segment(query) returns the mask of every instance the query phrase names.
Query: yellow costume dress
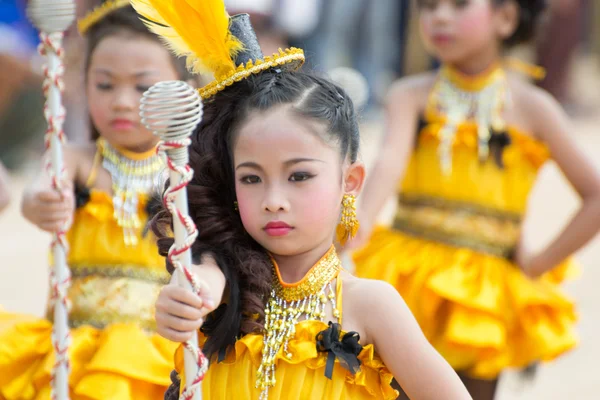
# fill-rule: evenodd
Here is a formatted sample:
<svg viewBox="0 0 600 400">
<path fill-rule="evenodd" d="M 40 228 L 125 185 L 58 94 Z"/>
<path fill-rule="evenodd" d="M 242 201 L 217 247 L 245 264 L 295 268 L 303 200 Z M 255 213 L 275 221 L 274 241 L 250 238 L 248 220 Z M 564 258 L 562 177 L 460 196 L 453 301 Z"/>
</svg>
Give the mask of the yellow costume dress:
<svg viewBox="0 0 600 400">
<path fill-rule="evenodd" d="M 169 279 L 164 260 L 158 253 L 152 234 L 144 235 L 141 228 L 137 234 L 137 245 L 125 245 L 126 233 L 114 217 L 113 199 L 104 192 L 91 189 L 85 203 L 76 210 L 73 223 L 67 235 L 69 245 L 68 262 L 73 276 L 68 294 L 72 305 L 69 317 L 71 328 L 71 342 L 69 356 L 71 369 L 70 382 L 72 400 L 106 400 L 161 399 L 170 382 L 169 377 L 176 345 L 155 334 L 154 305 L 160 289 Z M 49 319 L 0 314 L 0 400 L 34 400 L 50 399 L 50 385 L 51 371 L 54 361 L 54 349 L 51 341 L 52 323 Z M 147 220 L 145 196 L 140 196 L 137 215 L 143 220 Z"/>
<path fill-rule="evenodd" d="M 214 400 L 241 399 L 318 400 L 357 399 L 396 399 L 398 394 L 390 385 L 393 377 L 374 350 L 373 345 L 360 346 L 357 332 L 346 333 L 341 331 L 342 317 L 342 280 L 337 278 L 341 264 L 333 246 L 298 284 L 286 284 L 281 282 L 278 271 L 274 274 L 275 290 L 266 309 L 265 334 L 247 334 L 239 339 L 223 360 L 212 362 L 202 383 L 203 398 Z M 323 320 L 325 306 L 330 306 L 337 322 L 326 324 Z M 183 351 L 180 347 L 176 353 L 175 362 L 177 371 L 183 371 Z M 283 340 L 271 340 L 278 337 Z M 186 382 L 181 382 L 182 389 Z"/>
<path fill-rule="evenodd" d="M 519 239 L 528 197 L 540 168 L 550 157 L 547 146 L 516 127 L 502 125 L 502 103 L 489 96 L 502 97 L 507 88 L 505 74 L 501 67 L 494 67 L 483 76 L 469 79 L 446 67 L 441 70 L 431 94 L 414 150 L 399 188 L 399 200 L 392 228 L 377 227 L 368 244 L 353 255 L 357 276 L 387 281 L 396 287 L 411 309 L 428 339 L 455 369 L 475 378 L 494 379 L 506 367 L 523 367 L 540 360 L 550 360 L 576 346 L 576 338 L 573 329 L 576 317 L 573 303 L 559 291 L 557 286 L 570 271 L 569 261 L 536 280 L 529 279 L 511 259 Z M 472 100 L 487 104 L 487 110 L 495 110 L 497 114 L 479 114 Z"/>
</svg>

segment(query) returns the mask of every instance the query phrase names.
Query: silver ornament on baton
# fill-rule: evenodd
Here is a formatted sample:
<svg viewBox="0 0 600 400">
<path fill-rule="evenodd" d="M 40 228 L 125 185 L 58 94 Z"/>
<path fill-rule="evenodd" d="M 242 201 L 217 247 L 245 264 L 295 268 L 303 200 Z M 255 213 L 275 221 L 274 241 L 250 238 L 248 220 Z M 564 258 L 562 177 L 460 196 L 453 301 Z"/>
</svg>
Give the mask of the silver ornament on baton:
<svg viewBox="0 0 600 400">
<path fill-rule="evenodd" d="M 141 103 L 140 114 L 144 125 L 161 139 L 157 150 L 164 155 L 169 171 L 170 185 L 164 194 L 163 203 L 173 217 L 174 235 L 175 241 L 168 253 L 168 259 L 174 267 L 173 281 L 200 295 L 200 286 L 190 268 L 192 261 L 191 248 L 198 234 L 195 224 L 189 215 L 186 186 L 193 177 L 193 171 L 188 164 L 189 159 L 188 148 L 191 142 L 190 136 L 202 118 L 202 103 L 196 90 L 183 81 L 167 81 L 157 83 L 144 93 Z M 186 385 L 180 398 L 184 400 L 198 400 L 202 399 L 201 382 L 208 368 L 208 361 L 198 346 L 198 336 L 196 331 L 192 338 L 184 344 L 185 349 L 184 356 Z"/>
<path fill-rule="evenodd" d="M 47 100 L 44 109 L 44 113 L 48 126 L 45 136 L 47 171 L 51 177 L 52 187 L 60 193 L 65 186 L 65 174 L 62 150 L 64 139 L 63 125 L 65 116 L 65 110 L 62 104 L 64 66 L 62 62 L 63 54 L 62 40 L 65 32 L 75 19 L 75 3 L 71 0 L 29 0 L 27 14 L 32 22 L 40 32 L 39 52 L 47 59 L 43 69 L 44 77 L 43 90 Z M 53 264 L 50 277 L 51 303 L 54 309 L 54 320 L 52 338 L 55 355 L 55 361 L 52 371 L 52 399 L 69 400 L 69 363 L 68 354 L 70 339 L 68 320 L 69 303 L 67 297 L 67 292 L 70 282 L 70 272 L 66 262 L 68 248 L 65 236 L 67 225 L 53 234 L 52 244 Z"/>
</svg>

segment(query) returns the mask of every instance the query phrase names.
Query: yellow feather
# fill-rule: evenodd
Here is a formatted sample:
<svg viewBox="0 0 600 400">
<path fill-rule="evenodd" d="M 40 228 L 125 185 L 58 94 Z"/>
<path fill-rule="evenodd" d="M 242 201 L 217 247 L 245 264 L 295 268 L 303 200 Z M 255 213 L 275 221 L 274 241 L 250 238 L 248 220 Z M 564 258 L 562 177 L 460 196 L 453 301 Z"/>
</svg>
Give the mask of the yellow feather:
<svg viewBox="0 0 600 400">
<path fill-rule="evenodd" d="M 132 5 L 150 30 L 162 38 L 176 55 L 186 57 L 188 67 L 195 73 L 211 73 L 218 79 L 233 71 L 236 67 L 232 57 L 243 47 L 242 43 L 229 32 L 229 19 L 223 0 L 131 0 Z"/>
</svg>

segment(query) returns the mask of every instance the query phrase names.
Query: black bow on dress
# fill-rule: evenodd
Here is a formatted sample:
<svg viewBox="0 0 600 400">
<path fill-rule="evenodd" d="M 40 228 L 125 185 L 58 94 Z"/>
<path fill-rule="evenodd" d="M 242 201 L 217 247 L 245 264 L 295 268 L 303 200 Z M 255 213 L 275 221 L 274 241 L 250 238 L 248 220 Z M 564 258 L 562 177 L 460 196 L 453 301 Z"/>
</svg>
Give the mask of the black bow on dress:
<svg viewBox="0 0 600 400">
<path fill-rule="evenodd" d="M 343 335 L 340 340 L 341 329 L 340 325 L 329 321 L 329 328 L 321 332 L 317 336 L 316 344 L 318 352 L 328 352 L 325 374 L 327 378 L 332 379 L 333 369 L 336 357 L 339 360 L 341 365 L 354 375 L 359 369 L 362 362 L 357 358 L 363 348 L 359 343 L 360 337 L 357 332 L 349 332 Z"/>
</svg>

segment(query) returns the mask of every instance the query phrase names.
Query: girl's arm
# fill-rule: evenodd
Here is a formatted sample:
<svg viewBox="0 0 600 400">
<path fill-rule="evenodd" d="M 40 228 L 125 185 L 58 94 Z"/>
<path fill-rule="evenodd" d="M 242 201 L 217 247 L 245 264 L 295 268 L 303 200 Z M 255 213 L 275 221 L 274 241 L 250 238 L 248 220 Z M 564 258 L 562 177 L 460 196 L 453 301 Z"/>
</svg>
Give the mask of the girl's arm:
<svg viewBox="0 0 600 400">
<path fill-rule="evenodd" d="M 358 307 L 364 317 L 365 330 L 369 339 L 373 344 L 377 352 L 410 399 L 415 400 L 437 400 L 441 398 L 448 400 L 472 399 L 456 373 L 450 366 L 435 350 L 426 339 L 409 309 L 395 288 L 385 282 L 372 280 L 365 280 L 361 285 L 362 303 Z"/>
<path fill-rule="evenodd" d="M 578 250 L 594 237 L 600 229 L 600 174 L 586 154 L 580 150 L 573 139 L 574 131 L 566 115 L 557 102 L 548 93 L 535 89 L 528 104 L 528 112 L 534 122 L 534 128 L 539 137 L 548 145 L 553 158 L 568 180 L 577 192 L 582 200 L 581 208 L 559 235 L 545 250 L 527 260 L 517 260 L 527 274 L 533 277 L 541 275 L 554 267 Z"/>
<path fill-rule="evenodd" d="M 349 249 L 359 247 L 367 240 L 378 215 L 387 200 L 394 192 L 412 152 L 419 109 L 418 104 L 423 78 L 412 78 L 397 82 L 391 89 L 387 97 L 386 106 L 386 133 L 377 156 L 375 165 L 369 173 L 367 181 L 360 197 L 358 215 L 361 225 L 358 236 L 355 240 L 349 243 Z"/>
<path fill-rule="evenodd" d="M 8 173 L 0 161 L 0 213 L 9 205 L 10 201 L 10 197 L 9 178 Z"/>
</svg>

